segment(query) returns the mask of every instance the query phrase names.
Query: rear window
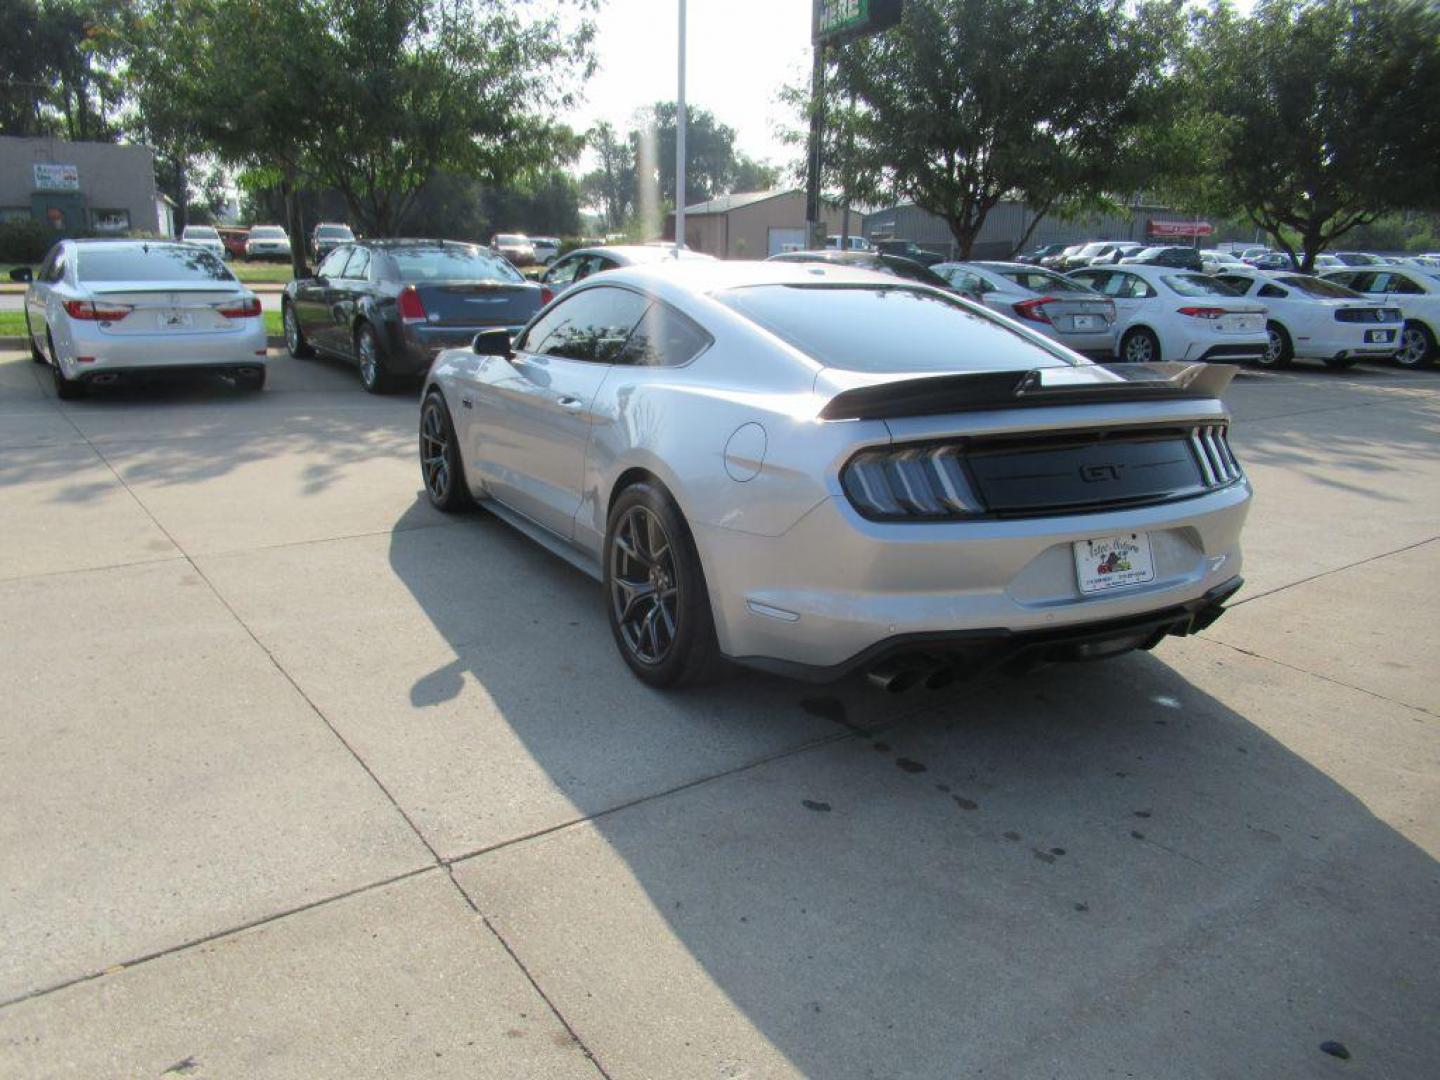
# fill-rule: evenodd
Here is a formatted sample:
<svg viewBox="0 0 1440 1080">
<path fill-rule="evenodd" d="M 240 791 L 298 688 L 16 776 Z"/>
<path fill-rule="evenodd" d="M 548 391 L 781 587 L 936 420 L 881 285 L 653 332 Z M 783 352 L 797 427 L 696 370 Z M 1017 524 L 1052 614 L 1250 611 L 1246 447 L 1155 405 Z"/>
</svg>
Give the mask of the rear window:
<svg viewBox="0 0 1440 1080">
<path fill-rule="evenodd" d="M 512 234 L 501 234 L 496 236 L 495 241 L 496 245 L 513 246 L 521 246 L 529 243 L 528 238 L 522 235 Z"/>
<path fill-rule="evenodd" d="M 1277 277 L 1277 281 L 1313 297 L 1329 299 L 1356 299 L 1360 294 L 1335 282 L 1323 280 L 1319 278 L 1300 275 Z"/>
<path fill-rule="evenodd" d="M 443 248 L 392 249 L 388 253 L 398 270 L 400 280 L 409 283 L 418 283 L 440 281 L 493 281 L 509 283 L 523 282 L 524 278 L 503 258 L 478 248 L 447 247 Z"/>
<path fill-rule="evenodd" d="M 253 228 L 249 232 L 249 237 L 256 239 L 282 239 L 286 238 L 286 234 L 283 229 L 277 226 L 258 226 Z"/>
<path fill-rule="evenodd" d="M 1162 275 L 1162 281 L 1177 294 L 1187 297 L 1216 296 L 1232 297 L 1240 295 L 1237 290 L 1218 280 L 1197 274 L 1176 274 L 1174 275 Z"/>
<path fill-rule="evenodd" d="M 949 296 L 902 286 L 768 285 L 729 290 L 715 294 L 714 298 L 826 366 L 860 372 L 880 373 L 1020 370 L 1082 362 L 1066 360 Z"/>
<path fill-rule="evenodd" d="M 215 229 L 211 227 L 201 226 L 190 226 L 185 228 L 183 235 L 185 239 L 219 239 L 218 235 Z"/>
<path fill-rule="evenodd" d="M 233 276 L 216 255 L 204 248 L 172 244 L 141 247 L 102 247 L 79 249 L 76 277 L 83 282 L 234 281 Z"/>
<path fill-rule="evenodd" d="M 345 226 L 319 226 L 316 230 L 316 236 L 320 238 L 333 239 L 353 240 L 354 236 L 350 228 Z"/>
<path fill-rule="evenodd" d="M 1001 275 L 1012 282 L 1032 291 L 1054 293 L 1060 292 L 1079 293 L 1088 293 L 1092 290 L 1070 279 L 1039 269 L 1028 270 L 1014 269 L 1000 271 Z"/>
</svg>

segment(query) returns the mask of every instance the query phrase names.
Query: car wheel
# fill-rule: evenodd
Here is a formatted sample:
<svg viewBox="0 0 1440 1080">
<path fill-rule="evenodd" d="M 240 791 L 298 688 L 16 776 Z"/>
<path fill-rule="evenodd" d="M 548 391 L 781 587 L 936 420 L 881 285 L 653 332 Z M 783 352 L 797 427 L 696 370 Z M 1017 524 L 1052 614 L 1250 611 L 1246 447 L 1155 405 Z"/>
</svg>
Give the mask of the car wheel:
<svg viewBox="0 0 1440 1080">
<path fill-rule="evenodd" d="M 46 363 L 46 359 L 42 351 L 37 346 L 31 325 L 28 311 L 28 307 L 25 311 L 25 318 L 26 338 L 29 348 L 32 361 L 36 363 L 42 364 Z"/>
<path fill-rule="evenodd" d="M 315 353 L 314 349 L 305 338 L 299 324 L 293 304 L 287 302 L 283 303 L 282 320 L 284 333 L 287 349 L 292 358 L 305 358 L 312 357 Z"/>
<path fill-rule="evenodd" d="M 445 399 L 438 391 L 432 390 L 427 395 L 422 406 L 419 434 L 419 454 L 424 485 L 430 503 L 444 512 L 452 513 L 467 509 L 473 502 L 465 477 L 456 437 Z"/>
<path fill-rule="evenodd" d="M 1428 328 L 1423 323 L 1407 322 L 1402 330 L 1399 349 L 1394 355 L 1395 362 L 1404 368 L 1417 368 L 1426 365 L 1435 351 L 1435 340 Z"/>
<path fill-rule="evenodd" d="M 52 359 L 51 370 L 54 388 L 57 398 L 67 401 L 85 398 L 87 389 L 83 383 L 78 380 L 72 380 L 65 376 L 61 367 L 59 358 L 53 342 L 53 338 L 47 328 L 46 337 L 48 350 Z"/>
<path fill-rule="evenodd" d="M 234 383 L 239 390 L 250 392 L 257 392 L 263 389 L 266 383 L 267 369 L 263 364 L 258 366 L 238 369 L 233 376 Z"/>
<path fill-rule="evenodd" d="M 356 332 L 355 343 L 362 384 L 367 392 L 374 394 L 383 394 L 392 391 L 394 381 L 387 369 L 384 353 L 374 327 L 368 323 L 362 323 Z"/>
<path fill-rule="evenodd" d="M 1267 340 L 1266 352 L 1257 360 L 1261 367 L 1273 369 L 1288 366 L 1294 354 L 1293 346 L 1289 334 L 1282 325 L 1272 321 L 1266 324 Z"/>
<path fill-rule="evenodd" d="M 1128 363 L 1143 363 L 1158 362 L 1160 358 L 1160 345 L 1154 333 L 1146 328 L 1140 327 L 1128 331 L 1122 339 L 1120 354 L 1122 361 Z"/>
<path fill-rule="evenodd" d="M 692 537 L 676 505 L 662 489 L 642 481 L 622 490 L 609 515 L 604 547 L 604 580 L 608 617 L 614 638 L 625 662 L 642 681 L 659 689 L 699 683 L 714 675 L 721 661 L 702 567 Z"/>
</svg>

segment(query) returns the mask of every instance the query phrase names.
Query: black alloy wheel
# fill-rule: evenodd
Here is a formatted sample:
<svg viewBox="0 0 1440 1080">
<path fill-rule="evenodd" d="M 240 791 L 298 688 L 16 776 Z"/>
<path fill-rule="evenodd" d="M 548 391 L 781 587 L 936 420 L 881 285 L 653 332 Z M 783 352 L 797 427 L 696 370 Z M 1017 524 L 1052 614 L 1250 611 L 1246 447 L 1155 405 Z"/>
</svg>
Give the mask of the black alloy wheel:
<svg viewBox="0 0 1440 1080">
<path fill-rule="evenodd" d="M 718 672 L 720 659 L 708 593 L 693 539 L 672 499 L 659 487 L 647 481 L 630 485 L 616 497 L 606 532 L 604 575 L 609 622 L 624 661 L 640 679 L 653 687 L 667 688 L 706 681 Z"/>
<path fill-rule="evenodd" d="M 287 302 L 283 304 L 282 320 L 287 349 L 292 358 L 307 358 L 314 355 L 314 348 L 307 342 L 299 325 L 297 316 L 293 304 Z"/>
<path fill-rule="evenodd" d="M 438 391 L 432 389 L 423 402 L 419 434 L 419 452 L 423 483 L 430 502 L 443 512 L 452 513 L 468 508 L 473 503 L 459 458 L 456 438 L 445 400 Z"/>
<path fill-rule="evenodd" d="M 387 368 L 384 351 L 374 327 L 368 323 L 362 323 L 356 332 L 355 345 L 363 388 L 368 392 L 374 394 L 383 394 L 392 391 L 394 380 Z"/>
</svg>

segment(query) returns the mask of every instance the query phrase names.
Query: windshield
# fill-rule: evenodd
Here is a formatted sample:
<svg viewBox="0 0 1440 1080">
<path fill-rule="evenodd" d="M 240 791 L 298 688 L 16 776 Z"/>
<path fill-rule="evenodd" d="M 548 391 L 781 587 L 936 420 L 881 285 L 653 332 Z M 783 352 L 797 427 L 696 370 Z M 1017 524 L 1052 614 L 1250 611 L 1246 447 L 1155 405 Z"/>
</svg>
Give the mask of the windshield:
<svg viewBox="0 0 1440 1080">
<path fill-rule="evenodd" d="M 501 234 L 496 236 L 495 241 L 496 245 L 501 246 L 522 246 L 529 243 L 528 238 L 522 235 L 512 234 Z"/>
<path fill-rule="evenodd" d="M 77 277 L 80 282 L 154 282 L 158 281 L 235 282 L 234 278 L 218 257 L 208 249 L 176 244 L 128 246 L 82 248 L 78 256 Z"/>
<path fill-rule="evenodd" d="M 1006 269 L 999 271 L 1000 275 L 1022 287 L 1035 292 L 1050 292 L 1090 293 L 1092 290 L 1072 280 L 1041 269 Z"/>
<path fill-rule="evenodd" d="M 1060 366 L 1068 362 L 1005 326 L 950 297 L 904 286 L 844 285 L 765 285 L 721 291 L 714 298 L 825 366 L 870 373 L 994 371 Z"/>
<path fill-rule="evenodd" d="M 214 228 L 205 226 L 190 226 L 185 228 L 183 234 L 183 238 L 188 239 L 219 239 L 217 232 Z"/>
<path fill-rule="evenodd" d="M 1276 277 L 1278 282 L 1296 289 L 1313 297 L 1329 299 L 1347 299 L 1360 298 L 1362 294 L 1333 282 L 1302 275 Z"/>
<path fill-rule="evenodd" d="M 317 237 L 331 239 L 354 240 L 354 234 L 348 226 L 319 226 L 316 230 Z"/>
<path fill-rule="evenodd" d="M 249 236 L 256 239 L 282 239 L 286 238 L 286 234 L 283 229 L 277 226 L 257 226 L 250 229 Z"/>
<path fill-rule="evenodd" d="M 1081 256 L 1095 256 L 1108 249 L 1111 245 L 1107 243 L 1098 242 L 1089 244 L 1082 248 L 1078 254 Z"/>
<path fill-rule="evenodd" d="M 1216 279 L 1196 274 L 1177 274 L 1175 275 L 1163 275 L 1161 280 L 1175 292 L 1184 297 L 1221 296 L 1233 297 L 1240 295 L 1236 290 Z"/>
<path fill-rule="evenodd" d="M 509 283 L 524 282 L 523 276 L 506 260 L 479 248 L 447 246 L 443 248 L 416 248 L 392 249 L 388 253 L 398 269 L 400 280 L 409 283 L 445 281 L 495 281 Z"/>
</svg>

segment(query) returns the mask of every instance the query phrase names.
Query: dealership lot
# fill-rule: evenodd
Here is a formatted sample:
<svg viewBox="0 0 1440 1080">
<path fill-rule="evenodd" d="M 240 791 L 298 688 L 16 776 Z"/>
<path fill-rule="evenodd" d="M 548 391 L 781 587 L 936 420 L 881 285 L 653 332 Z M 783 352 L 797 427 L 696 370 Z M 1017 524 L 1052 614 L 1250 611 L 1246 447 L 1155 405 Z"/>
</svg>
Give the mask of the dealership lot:
<svg viewBox="0 0 1440 1080">
<path fill-rule="evenodd" d="M 0 1074 L 22 1076 L 1037 1076 L 1426 1076 L 1440 1055 L 1433 1005 L 1440 997 L 1440 684 L 1434 679 L 1440 587 L 1440 373 L 1373 366 L 1243 374 L 1229 390 L 1234 445 L 1256 485 L 1241 603 L 1204 635 L 1105 663 L 891 697 L 854 682 L 819 688 L 752 675 L 677 696 L 646 690 L 617 659 L 594 583 L 485 515 L 448 520 L 425 503 L 415 460 L 416 400 L 366 396 L 349 368 L 273 355 L 268 390 L 250 396 L 200 381 L 55 402 L 45 372 L 15 351 L 0 354 L 0 782 L 6 796 L 0 875 Z M 1331 1039 L 1348 1048 L 1348 1062 L 1319 1051 Z"/>
</svg>

